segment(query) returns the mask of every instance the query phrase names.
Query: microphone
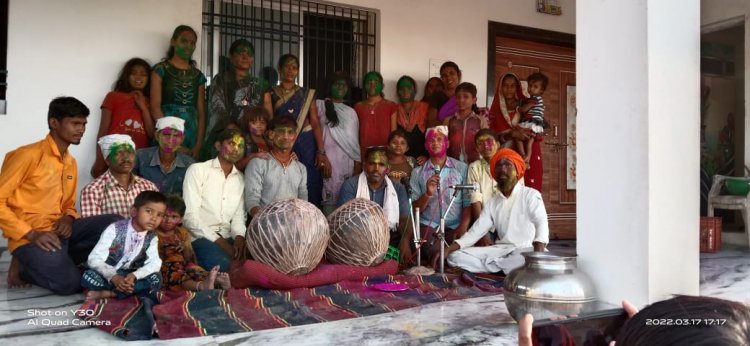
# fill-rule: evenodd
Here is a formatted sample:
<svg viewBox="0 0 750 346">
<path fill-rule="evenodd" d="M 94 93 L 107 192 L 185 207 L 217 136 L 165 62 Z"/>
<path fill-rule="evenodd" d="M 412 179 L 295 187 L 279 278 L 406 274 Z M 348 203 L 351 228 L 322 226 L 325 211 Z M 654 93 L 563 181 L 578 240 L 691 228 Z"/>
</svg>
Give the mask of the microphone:
<svg viewBox="0 0 750 346">
<path fill-rule="evenodd" d="M 400 182 L 405 188 L 407 195 L 408 198 L 411 198 L 411 192 L 412 194 L 409 177 L 405 177 L 407 176 L 400 178 Z"/>
<path fill-rule="evenodd" d="M 464 189 L 467 190 L 477 190 L 480 188 L 479 184 L 475 182 L 476 183 L 470 184 L 462 184 L 450 185 L 449 188 L 456 190 Z"/>
</svg>

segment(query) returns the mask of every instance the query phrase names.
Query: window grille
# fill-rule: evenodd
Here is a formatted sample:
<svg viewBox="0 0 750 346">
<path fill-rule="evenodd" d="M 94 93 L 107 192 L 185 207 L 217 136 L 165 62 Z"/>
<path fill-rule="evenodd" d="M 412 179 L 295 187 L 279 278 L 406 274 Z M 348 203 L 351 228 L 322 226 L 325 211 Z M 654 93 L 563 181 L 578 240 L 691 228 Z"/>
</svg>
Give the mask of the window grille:
<svg viewBox="0 0 750 346">
<path fill-rule="evenodd" d="M 267 80 L 274 86 L 278 80 L 276 66 L 280 57 L 288 52 L 297 55 L 300 60 L 300 75 L 298 84 L 318 90 L 318 95 L 327 95 L 326 77 L 334 72 L 340 71 L 349 75 L 355 87 L 361 86 L 362 78 L 367 71 L 375 70 L 377 65 L 376 45 L 377 13 L 371 10 L 300 0 L 204 0 L 203 29 L 202 70 L 209 78 L 230 67 L 228 50 L 234 40 L 244 38 L 252 42 L 255 48 L 255 58 L 251 73 Z M 361 92 L 360 88 L 353 88 L 352 97 L 357 100 Z"/>
</svg>

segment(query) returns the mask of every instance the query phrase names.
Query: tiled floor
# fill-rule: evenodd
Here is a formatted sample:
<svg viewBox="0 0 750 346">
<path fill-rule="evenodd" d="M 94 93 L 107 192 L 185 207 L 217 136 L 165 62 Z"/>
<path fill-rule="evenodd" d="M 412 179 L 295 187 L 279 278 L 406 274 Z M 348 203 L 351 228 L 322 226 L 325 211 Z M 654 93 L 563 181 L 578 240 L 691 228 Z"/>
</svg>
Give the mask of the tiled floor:
<svg viewBox="0 0 750 346">
<path fill-rule="evenodd" d="M 135 345 L 250 345 L 321 345 L 344 344 L 377 345 L 395 344 L 402 345 L 423 344 L 442 345 L 463 344 L 516 345 L 516 325 L 509 316 L 502 295 L 464 300 L 430 304 L 425 306 L 384 314 L 354 319 L 263 331 L 165 341 L 130 342 Z M 110 344 L 121 340 L 96 329 L 73 325 L 72 310 L 78 308 L 83 300 L 81 294 L 65 297 L 56 296 L 41 288 L 21 289 L 8 289 L 4 280 L 10 257 L 4 252 L 0 260 L 0 339 L 3 344 L 69 345 Z M 701 259 L 701 294 L 719 297 L 750 303 L 750 250 L 738 248 L 727 248 L 718 254 L 702 254 Z M 555 251 L 573 253 L 575 245 L 569 241 L 555 244 Z"/>
</svg>

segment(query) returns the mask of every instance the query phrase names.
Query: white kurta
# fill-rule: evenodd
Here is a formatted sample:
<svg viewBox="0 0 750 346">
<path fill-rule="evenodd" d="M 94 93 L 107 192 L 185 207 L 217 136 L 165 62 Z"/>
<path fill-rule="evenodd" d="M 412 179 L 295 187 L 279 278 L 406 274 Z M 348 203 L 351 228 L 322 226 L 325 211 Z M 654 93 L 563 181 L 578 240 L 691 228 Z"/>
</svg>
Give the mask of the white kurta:
<svg viewBox="0 0 750 346">
<path fill-rule="evenodd" d="M 449 265 L 460 267 L 471 272 L 487 272 L 492 273 L 502 271 L 508 272 L 524 264 L 524 260 L 520 253 L 533 250 L 532 242 L 540 242 L 545 244 L 549 243 L 549 230 L 546 210 L 540 193 L 536 190 L 517 183 L 509 197 L 499 193 L 487 202 L 477 220 L 467 233 L 455 241 L 461 248 L 447 257 Z M 498 235 L 495 245 L 486 247 L 472 247 L 476 242 L 493 229 Z"/>
</svg>

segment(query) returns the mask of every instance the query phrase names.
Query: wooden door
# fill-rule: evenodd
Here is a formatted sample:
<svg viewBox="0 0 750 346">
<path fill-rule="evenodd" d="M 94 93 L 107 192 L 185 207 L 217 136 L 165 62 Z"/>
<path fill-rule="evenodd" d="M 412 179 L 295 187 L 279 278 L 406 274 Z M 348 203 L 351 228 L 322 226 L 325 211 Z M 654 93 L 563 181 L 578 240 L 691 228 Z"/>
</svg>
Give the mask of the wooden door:
<svg viewBox="0 0 750 346">
<path fill-rule="evenodd" d="M 575 164 L 575 49 L 551 44 L 500 36 L 495 36 L 495 86 L 499 82 L 499 78 L 507 72 L 515 73 L 521 80 L 526 91 L 526 79 L 531 73 L 542 72 L 550 79 L 543 96 L 545 107 L 545 117 L 551 126 L 546 130 L 542 148 L 542 158 L 544 167 L 542 192 L 549 219 L 550 239 L 575 239 L 576 213 Z"/>
</svg>

